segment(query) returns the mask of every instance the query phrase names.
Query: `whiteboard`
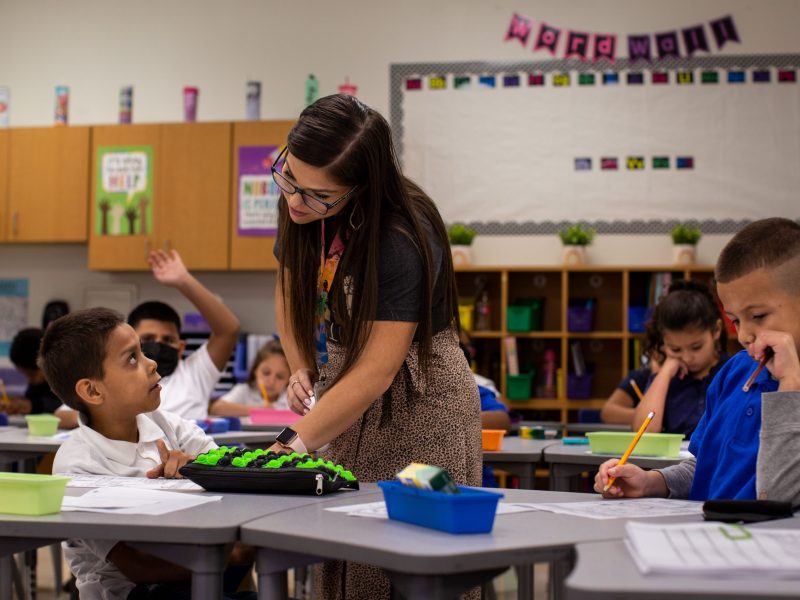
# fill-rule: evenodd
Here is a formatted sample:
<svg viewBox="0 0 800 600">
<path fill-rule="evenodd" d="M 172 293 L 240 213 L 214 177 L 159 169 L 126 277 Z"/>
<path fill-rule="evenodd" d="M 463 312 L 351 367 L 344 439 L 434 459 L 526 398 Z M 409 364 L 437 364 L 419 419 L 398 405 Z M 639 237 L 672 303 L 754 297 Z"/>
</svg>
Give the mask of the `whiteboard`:
<svg viewBox="0 0 800 600">
<path fill-rule="evenodd" d="M 392 123 L 405 173 L 417 182 L 434 198 L 446 222 L 468 222 L 488 233 L 552 233 L 564 222 L 584 221 L 600 226 L 601 232 L 660 233 L 678 221 L 698 221 L 706 232 L 731 232 L 747 221 L 769 216 L 800 217 L 800 84 L 796 81 L 800 55 L 683 58 L 655 64 L 618 62 L 612 67 L 560 60 L 508 64 L 460 63 L 392 65 Z M 479 76 L 496 76 L 494 89 L 478 84 Z M 431 77 L 444 77 L 446 89 L 430 89 Z M 505 87 L 502 81 L 511 74 L 519 77 L 519 87 Z M 423 89 L 406 90 L 406 80 L 420 78 Z M 470 76 L 470 85 L 455 89 L 455 77 Z M 530 74 L 541 74 L 545 85 L 529 85 Z M 594 85 L 579 85 L 581 75 L 594 74 Z M 628 84 L 630 73 L 640 73 L 643 84 Z M 570 85 L 554 86 L 555 77 L 569 76 Z M 729 72 L 743 73 L 744 82 L 737 82 L 728 80 Z M 602 83 L 607 74 L 616 74 L 619 83 Z M 653 72 L 667 78 L 667 83 L 653 83 Z M 768 72 L 769 82 L 754 82 Z"/>
</svg>

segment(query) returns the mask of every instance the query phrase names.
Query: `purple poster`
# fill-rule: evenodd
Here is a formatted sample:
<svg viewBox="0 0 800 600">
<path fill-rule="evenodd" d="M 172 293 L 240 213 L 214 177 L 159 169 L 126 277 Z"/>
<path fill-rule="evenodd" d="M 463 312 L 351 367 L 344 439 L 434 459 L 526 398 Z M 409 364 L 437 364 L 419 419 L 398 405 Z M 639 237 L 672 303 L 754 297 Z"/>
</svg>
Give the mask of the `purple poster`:
<svg viewBox="0 0 800 600">
<path fill-rule="evenodd" d="M 280 146 L 239 146 L 237 232 L 238 236 L 273 236 L 277 234 L 279 189 L 272 179 L 271 168 L 280 151 Z"/>
</svg>

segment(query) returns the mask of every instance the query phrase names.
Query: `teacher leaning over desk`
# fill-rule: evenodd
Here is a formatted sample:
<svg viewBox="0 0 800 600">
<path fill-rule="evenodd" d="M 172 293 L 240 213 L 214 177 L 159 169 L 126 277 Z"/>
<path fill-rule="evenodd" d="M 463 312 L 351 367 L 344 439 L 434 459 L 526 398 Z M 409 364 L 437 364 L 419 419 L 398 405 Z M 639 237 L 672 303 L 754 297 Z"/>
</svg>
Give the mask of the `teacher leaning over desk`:
<svg viewBox="0 0 800 600">
<path fill-rule="evenodd" d="M 281 434 L 274 450 L 320 451 L 322 457 L 344 465 L 363 481 L 390 479 L 411 462 L 431 463 L 446 468 L 458 484 L 479 485 L 482 477 L 479 393 L 457 339 L 458 320 L 455 279 L 445 226 L 432 200 L 400 172 L 387 120 L 352 96 L 335 95 L 322 98 L 304 110 L 289 135 L 287 146 L 275 162 L 273 177 L 280 189 L 276 310 L 279 333 L 292 371 L 288 392 L 290 408 L 306 416 Z M 317 580 L 322 597 L 372 598 L 389 596 L 389 582 L 380 570 L 360 565 L 327 562 Z"/>
</svg>

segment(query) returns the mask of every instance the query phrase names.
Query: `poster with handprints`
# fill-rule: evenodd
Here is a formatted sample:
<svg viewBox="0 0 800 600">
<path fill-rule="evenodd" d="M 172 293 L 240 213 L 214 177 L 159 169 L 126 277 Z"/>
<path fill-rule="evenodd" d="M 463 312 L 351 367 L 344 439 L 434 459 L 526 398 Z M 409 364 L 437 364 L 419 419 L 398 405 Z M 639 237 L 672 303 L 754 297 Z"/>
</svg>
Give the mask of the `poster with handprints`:
<svg viewBox="0 0 800 600">
<path fill-rule="evenodd" d="M 28 279 L 22 278 L 20 279 L 0 279 L 0 359 L 8 357 L 11 343 L 18 331 L 27 327 L 29 290 Z"/>
<path fill-rule="evenodd" d="M 153 231 L 153 151 L 151 146 L 125 146 L 123 147 L 99 147 L 97 153 L 97 174 L 95 200 L 95 234 L 106 236 L 135 235 L 146 235 Z"/>
</svg>

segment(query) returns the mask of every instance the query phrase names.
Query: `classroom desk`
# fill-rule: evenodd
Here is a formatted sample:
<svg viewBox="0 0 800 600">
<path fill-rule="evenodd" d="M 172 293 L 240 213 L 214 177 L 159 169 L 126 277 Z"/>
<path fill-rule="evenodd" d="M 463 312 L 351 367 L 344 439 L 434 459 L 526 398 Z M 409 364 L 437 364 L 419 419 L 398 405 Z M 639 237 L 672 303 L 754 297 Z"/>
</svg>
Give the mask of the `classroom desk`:
<svg viewBox="0 0 800 600">
<path fill-rule="evenodd" d="M 480 535 L 454 535 L 405 523 L 379 519 L 353 517 L 324 510 L 330 506 L 356 504 L 383 499 L 380 492 L 367 495 L 375 484 L 363 484 L 365 495 L 359 498 L 344 496 L 325 506 L 307 505 L 247 523 L 241 528 L 241 541 L 258 547 L 257 569 L 259 576 L 260 599 L 286 598 L 284 570 L 333 558 L 369 564 L 385 569 L 396 589 L 408 598 L 452 599 L 470 588 L 490 580 L 510 566 L 521 567 L 518 571 L 529 576 L 520 578 L 519 598 L 532 598 L 532 563 L 551 562 L 554 597 L 561 597 L 564 579 L 572 566 L 574 546 L 580 542 L 621 539 L 624 535 L 624 519 L 597 520 L 545 512 L 528 512 L 496 516 L 493 532 Z M 560 502 L 597 500 L 597 495 L 559 492 L 503 489 L 504 502 Z M 698 516 L 651 519 L 674 523 L 701 520 Z"/>
<path fill-rule="evenodd" d="M 543 462 L 550 466 L 550 489 L 557 491 L 574 491 L 575 484 L 574 477 L 586 471 L 596 471 L 597 467 L 610 458 L 619 458 L 619 456 L 611 455 L 595 455 L 590 452 L 588 445 L 565 445 L 560 443 L 546 447 L 543 452 Z M 641 457 L 631 456 L 628 461 L 645 469 L 660 468 L 679 463 L 690 456 L 685 449 L 678 458 Z"/>
<path fill-rule="evenodd" d="M 504 437 L 500 451 L 483 451 L 483 461 L 493 467 L 501 468 L 519 477 L 520 489 L 533 489 L 534 485 L 535 470 L 542 461 L 542 453 L 545 448 L 554 444 L 560 444 L 560 440 L 533 440 L 516 437 Z"/>
<path fill-rule="evenodd" d="M 144 515 L 122 515 L 84 512 L 70 512 L 38 517 L 8 515 L 0 514 L 0 599 L 11 598 L 11 558 L 14 553 L 52 544 L 68 538 L 107 540 L 125 540 L 148 552 L 178 563 L 192 570 L 192 599 L 217 600 L 222 596 L 222 573 L 229 547 L 239 539 L 240 526 L 253 519 L 289 510 L 301 506 L 328 502 L 339 495 L 310 496 L 228 494 L 213 494 L 224 496 L 220 501 L 155 517 Z M 67 495 L 81 495 L 87 490 L 67 488 Z M 364 492 L 346 492 L 349 499 L 358 499 Z"/>
<path fill-rule="evenodd" d="M 250 417 L 240 417 L 243 432 L 244 431 L 273 431 L 277 433 L 281 431 L 283 428 L 291 426 L 289 424 L 282 425 L 280 424 L 252 424 Z"/>
<path fill-rule="evenodd" d="M 643 575 L 636 566 L 623 540 L 582 543 L 576 546 L 576 566 L 566 581 L 566 597 L 570 600 L 673 600 L 681 596 L 709 600 L 726 600 L 730 598 L 740 598 L 766 600 L 796 598 L 800 592 L 800 583 L 796 580 L 783 580 L 767 576 L 740 578 L 707 577 L 697 578 Z M 800 517 L 791 519 L 778 520 L 747 527 L 800 528 Z"/>
<path fill-rule="evenodd" d="M 583 434 L 591 432 L 631 432 L 631 426 L 622 424 L 594 423 L 567 423 L 566 428 L 570 435 L 579 434 Z"/>
</svg>

